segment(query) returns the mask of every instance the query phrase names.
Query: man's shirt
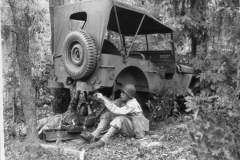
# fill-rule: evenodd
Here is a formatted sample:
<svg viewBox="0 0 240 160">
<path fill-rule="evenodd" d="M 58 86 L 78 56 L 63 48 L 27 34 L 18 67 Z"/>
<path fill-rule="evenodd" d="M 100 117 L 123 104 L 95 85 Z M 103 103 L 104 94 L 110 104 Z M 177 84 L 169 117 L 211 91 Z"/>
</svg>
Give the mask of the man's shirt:
<svg viewBox="0 0 240 160">
<path fill-rule="evenodd" d="M 118 107 L 117 105 L 105 98 L 104 99 L 103 98 L 104 102 L 104 103 L 106 107 L 107 107 L 109 111 L 115 114 L 120 115 L 125 115 L 129 114 L 129 115 L 138 113 L 142 113 L 142 109 L 141 109 L 140 105 L 135 98 L 131 99 L 125 104 L 122 105 L 122 107 Z"/>
</svg>

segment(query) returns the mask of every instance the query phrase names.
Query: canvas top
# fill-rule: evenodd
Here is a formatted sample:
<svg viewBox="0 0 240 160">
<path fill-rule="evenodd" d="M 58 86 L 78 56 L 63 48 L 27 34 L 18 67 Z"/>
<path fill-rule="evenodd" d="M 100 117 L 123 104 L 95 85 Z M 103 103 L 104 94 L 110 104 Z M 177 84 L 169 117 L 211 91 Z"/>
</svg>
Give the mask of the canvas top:
<svg viewBox="0 0 240 160">
<path fill-rule="evenodd" d="M 83 29 L 89 33 L 93 38 L 96 44 L 97 48 L 99 52 L 101 51 L 104 38 L 107 29 L 112 31 L 119 32 L 115 12 L 114 10 L 116 9 L 119 22 L 119 26 L 122 34 L 125 35 L 135 35 L 135 34 L 144 15 L 145 15 L 143 22 L 138 34 L 170 33 L 173 32 L 171 28 L 163 24 L 158 20 L 154 17 L 147 11 L 138 7 L 126 4 L 116 0 L 84 0 L 77 3 L 60 6 L 55 8 L 54 13 L 54 51 L 57 55 L 61 54 L 62 45 L 65 38 L 71 31 L 69 24 L 70 19 L 81 20 L 86 22 Z"/>
</svg>

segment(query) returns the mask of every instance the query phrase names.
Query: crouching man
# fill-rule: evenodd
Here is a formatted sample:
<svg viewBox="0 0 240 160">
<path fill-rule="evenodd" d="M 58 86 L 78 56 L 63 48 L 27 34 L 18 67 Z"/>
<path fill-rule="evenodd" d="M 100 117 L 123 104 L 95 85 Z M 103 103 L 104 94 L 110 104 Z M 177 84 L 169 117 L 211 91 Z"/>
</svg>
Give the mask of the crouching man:
<svg viewBox="0 0 240 160">
<path fill-rule="evenodd" d="M 127 84 L 122 87 L 121 91 L 120 99 L 122 103 L 121 103 L 120 107 L 115 104 L 117 103 L 111 102 L 108 98 L 104 97 L 101 93 L 96 93 L 97 98 L 101 99 L 106 107 L 109 111 L 110 112 L 105 112 L 101 117 L 100 122 L 98 125 L 97 129 L 93 132 L 87 135 L 81 135 L 86 139 L 87 139 L 91 142 L 95 142 L 91 144 L 90 144 L 88 148 L 90 149 L 92 148 L 104 146 L 109 140 L 110 137 L 116 133 L 119 132 L 123 133 L 129 137 L 142 138 L 145 136 L 145 132 L 149 131 L 149 120 L 148 120 L 144 117 L 143 112 L 140 105 L 134 97 L 135 97 L 136 89 L 133 84 Z M 96 143 L 96 137 L 98 137 L 101 132 L 106 129 L 106 128 L 110 123 L 110 127 L 106 134 L 98 141 Z"/>
</svg>

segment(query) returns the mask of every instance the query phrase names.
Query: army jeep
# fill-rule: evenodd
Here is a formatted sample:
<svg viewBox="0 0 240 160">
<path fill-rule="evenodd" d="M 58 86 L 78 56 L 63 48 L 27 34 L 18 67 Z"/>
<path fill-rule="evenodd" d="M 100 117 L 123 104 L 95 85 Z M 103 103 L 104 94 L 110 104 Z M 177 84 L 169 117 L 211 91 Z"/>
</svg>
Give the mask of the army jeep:
<svg viewBox="0 0 240 160">
<path fill-rule="evenodd" d="M 163 24 L 149 13 L 146 10 L 114 0 L 85 0 L 74 4 L 66 5 L 55 8 L 54 13 L 54 47 L 52 79 L 50 79 L 48 84 L 50 88 L 73 88 L 77 91 L 88 92 L 109 90 L 111 95 L 122 85 L 128 83 L 134 84 L 138 93 L 160 93 L 164 84 L 162 83 L 164 79 L 173 79 L 186 88 L 184 89 L 193 88 L 193 82 L 196 74 L 193 68 L 187 66 L 176 64 L 175 59 L 175 54 L 173 40 L 173 29 Z M 109 38 L 112 34 L 119 37 L 114 39 Z M 156 39 L 159 42 L 156 44 Z"/>
</svg>

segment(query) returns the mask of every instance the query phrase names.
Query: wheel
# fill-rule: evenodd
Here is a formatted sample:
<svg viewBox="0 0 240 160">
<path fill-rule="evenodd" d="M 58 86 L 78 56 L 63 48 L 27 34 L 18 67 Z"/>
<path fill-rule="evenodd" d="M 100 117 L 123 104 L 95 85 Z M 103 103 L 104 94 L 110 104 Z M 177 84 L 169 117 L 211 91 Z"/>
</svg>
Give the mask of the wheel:
<svg viewBox="0 0 240 160">
<path fill-rule="evenodd" d="M 51 91 L 54 97 L 52 104 L 52 109 L 53 113 L 65 113 L 67 110 L 71 100 L 71 96 L 70 89 L 62 88 L 53 88 Z"/>
<path fill-rule="evenodd" d="M 68 74 L 74 79 L 84 79 L 91 75 L 94 71 L 96 67 L 97 61 L 97 51 L 96 46 L 93 39 L 92 38 L 89 34 L 82 30 L 78 31 L 74 31 L 68 34 L 64 41 L 63 46 L 63 59 L 65 68 Z"/>
<path fill-rule="evenodd" d="M 195 96 L 199 94 L 200 94 L 201 90 L 201 87 L 194 87 L 192 90 L 192 91 L 194 95 Z"/>
<path fill-rule="evenodd" d="M 102 53 L 104 53 L 116 55 L 121 55 L 119 50 L 118 50 L 114 44 L 107 40 L 104 40 L 103 46 L 102 49 Z"/>
</svg>

